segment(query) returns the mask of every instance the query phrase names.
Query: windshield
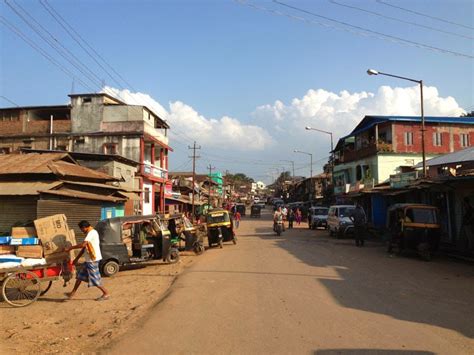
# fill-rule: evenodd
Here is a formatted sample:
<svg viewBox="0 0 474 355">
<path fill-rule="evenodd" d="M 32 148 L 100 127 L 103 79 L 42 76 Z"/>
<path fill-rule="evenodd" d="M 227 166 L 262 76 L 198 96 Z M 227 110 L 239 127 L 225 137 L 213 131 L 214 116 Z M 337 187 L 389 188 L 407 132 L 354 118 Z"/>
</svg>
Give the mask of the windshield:
<svg viewBox="0 0 474 355">
<path fill-rule="evenodd" d="M 436 212 L 434 209 L 418 208 L 410 208 L 412 209 L 407 209 L 406 214 L 407 222 L 412 221 L 410 222 L 417 223 L 435 224 L 437 223 L 436 218 Z"/>
<path fill-rule="evenodd" d="M 313 212 L 314 215 L 328 215 L 328 209 L 321 208 L 319 209 L 314 209 Z"/>
<path fill-rule="evenodd" d="M 341 207 L 340 209 L 339 207 L 339 212 L 338 217 L 349 217 L 350 213 L 354 210 L 354 207 Z"/>
<path fill-rule="evenodd" d="M 230 218 L 228 214 L 223 212 L 221 213 L 213 213 L 208 215 L 207 218 L 207 223 L 214 223 L 229 222 L 230 220 Z"/>
</svg>

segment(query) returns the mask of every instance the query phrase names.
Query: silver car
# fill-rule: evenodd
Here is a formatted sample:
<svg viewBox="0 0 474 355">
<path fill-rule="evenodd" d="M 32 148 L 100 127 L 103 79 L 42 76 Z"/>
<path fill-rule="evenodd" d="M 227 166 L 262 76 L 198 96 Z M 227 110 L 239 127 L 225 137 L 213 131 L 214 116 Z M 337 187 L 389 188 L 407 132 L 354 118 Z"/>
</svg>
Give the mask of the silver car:
<svg viewBox="0 0 474 355">
<path fill-rule="evenodd" d="M 310 229 L 325 228 L 327 228 L 327 221 L 328 213 L 329 209 L 325 207 L 311 207 L 308 212 L 308 225 Z"/>
<path fill-rule="evenodd" d="M 347 235 L 353 233 L 354 229 L 353 221 L 349 217 L 351 213 L 356 207 L 352 205 L 334 205 L 329 208 L 328 216 L 327 218 L 328 230 L 331 236 L 335 235 L 339 238 Z"/>
</svg>

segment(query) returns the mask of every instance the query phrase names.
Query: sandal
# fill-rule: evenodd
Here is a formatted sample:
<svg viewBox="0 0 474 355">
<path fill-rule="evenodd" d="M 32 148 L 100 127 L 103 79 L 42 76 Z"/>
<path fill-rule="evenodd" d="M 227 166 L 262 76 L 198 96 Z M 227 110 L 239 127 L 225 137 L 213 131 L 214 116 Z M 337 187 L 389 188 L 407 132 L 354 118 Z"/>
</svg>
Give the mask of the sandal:
<svg viewBox="0 0 474 355">
<path fill-rule="evenodd" d="M 104 295 L 100 296 L 100 297 L 95 300 L 97 301 L 103 301 L 108 300 L 110 299 L 110 295 Z"/>
</svg>

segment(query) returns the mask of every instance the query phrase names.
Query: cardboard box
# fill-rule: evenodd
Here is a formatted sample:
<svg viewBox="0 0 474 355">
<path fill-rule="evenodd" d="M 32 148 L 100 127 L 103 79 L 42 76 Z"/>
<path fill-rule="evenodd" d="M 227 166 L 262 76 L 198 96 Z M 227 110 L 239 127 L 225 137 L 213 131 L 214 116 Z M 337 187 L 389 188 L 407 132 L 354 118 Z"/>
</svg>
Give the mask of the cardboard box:
<svg viewBox="0 0 474 355">
<path fill-rule="evenodd" d="M 12 238 L 22 238 L 37 237 L 36 229 L 33 227 L 14 227 L 13 226 L 11 236 L 12 234 Z"/>
<path fill-rule="evenodd" d="M 38 245 L 39 243 L 39 239 L 37 238 L 12 238 L 10 242 L 10 245 L 18 245 L 16 246 L 23 245 Z"/>
<path fill-rule="evenodd" d="M 9 254 L 15 254 L 15 248 L 14 246 L 6 245 L 0 245 L 0 255 Z"/>
<path fill-rule="evenodd" d="M 68 261 L 73 260 L 74 254 L 73 256 L 72 252 L 57 252 L 59 253 L 48 254 L 50 255 L 45 255 L 44 257 L 47 263 L 48 264 L 57 263 L 61 263 L 64 261 Z"/>
<path fill-rule="evenodd" d="M 9 245 L 11 241 L 12 238 L 9 236 L 1 236 L 0 239 L 0 245 Z"/>
<path fill-rule="evenodd" d="M 37 258 L 39 259 L 43 258 L 43 247 L 40 245 L 22 245 L 17 247 L 16 255 L 20 257 L 31 258 Z"/>
<path fill-rule="evenodd" d="M 59 214 L 35 220 L 34 222 L 37 234 L 42 243 L 45 256 L 55 253 L 58 253 L 63 251 L 65 247 L 71 246 L 75 241 L 75 237 L 70 232 L 67 222 L 66 216 L 63 214 Z M 72 237 L 74 240 L 70 241 Z"/>
</svg>

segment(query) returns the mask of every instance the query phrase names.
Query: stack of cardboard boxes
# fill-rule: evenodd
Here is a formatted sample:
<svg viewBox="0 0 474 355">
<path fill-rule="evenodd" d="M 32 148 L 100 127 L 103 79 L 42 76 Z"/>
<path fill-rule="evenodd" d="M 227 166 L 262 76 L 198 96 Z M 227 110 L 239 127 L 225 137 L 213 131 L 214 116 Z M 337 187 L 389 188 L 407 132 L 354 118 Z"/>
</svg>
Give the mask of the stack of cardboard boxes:
<svg viewBox="0 0 474 355">
<path fill-rule="evenodd" d="M 0 254 L 12 254 L 16 253 L 17 256 L 25 258 L 34 258 L 38 259 L 45 258 L 47 263 L 54 263 L 63 261 L 68 259 L 72 255 L 64 251 L 65 248 L 76 244 L 74 231 L 69 229 L 66 217 L 63 213 L 35 220 L 34 227 L 13 227 L 11 237 L 3 237 L 10 238 L 8 244 L 0 245 Z"/>
</svg>

